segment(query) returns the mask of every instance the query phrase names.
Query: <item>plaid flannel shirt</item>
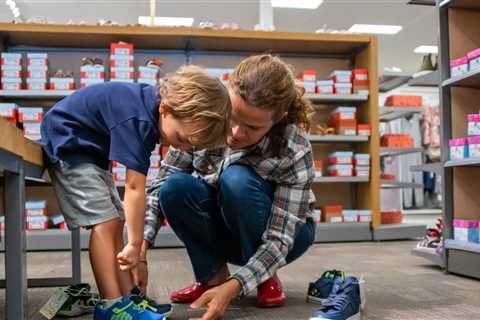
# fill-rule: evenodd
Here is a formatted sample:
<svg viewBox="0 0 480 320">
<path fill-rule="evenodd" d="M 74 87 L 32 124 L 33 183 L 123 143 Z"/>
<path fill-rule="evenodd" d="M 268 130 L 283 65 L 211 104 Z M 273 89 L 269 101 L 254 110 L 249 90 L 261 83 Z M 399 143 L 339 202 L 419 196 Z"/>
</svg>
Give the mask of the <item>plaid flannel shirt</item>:
<svg viewBox="0 0 480 320">
<path fill-rule="evenodd" d="M 201 178 L 209 184 L 215 186 L 223 170 L 232 164 L 245 164 L 251 166 L 263 179 L 276 183 L 270 218 L 266 230 L 262 236 L 263 242 L 248 262 L 231 276 L 239 281 L 242 286 L 242 295 L 246 295 L 274 274 L 276 270 L 285 265 L 287 256 L 293 246 L 297 229 L 305 223 L 307 218 L 312 216 L 315 200 L 311 187 L 315 174 L 313 163 L 313 154 L 311 146 L 304 131 L 293 125 L 289 125 L 286 129 L 284 138 L 287 141 L 277 157 L 272 157 L 268 147 L 271 140 L 268 134 L 257 144 L 247 149 L 236 151 L 226 148 L 210 151 L 205 150 L 192 152 L 187 152 L 170 148 L 162 164 L 158 176 L 148 188 L 147 193 L 147 210 L 145 220 L 145 226 L 144 239 L 153 243 L 164 218 L 163 214 L 158 205 L 158 189 L 168 176 L 176 172 L 183 172 Z"/>
</svg>

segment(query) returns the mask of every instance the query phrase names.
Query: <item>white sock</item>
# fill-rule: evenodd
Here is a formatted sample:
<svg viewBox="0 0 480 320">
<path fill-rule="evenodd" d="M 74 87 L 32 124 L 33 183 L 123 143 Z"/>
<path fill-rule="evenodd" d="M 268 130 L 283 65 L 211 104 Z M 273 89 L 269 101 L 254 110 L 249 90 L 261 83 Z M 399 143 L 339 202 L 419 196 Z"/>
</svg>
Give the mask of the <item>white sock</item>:
<svg viewBox="0 0 480 320">
<path fill-rule="evenodd" d="M 116 303 L 122 300 L 122 299 L 121 295 L 120 297 L 112 299 L 101 299 L 101 304 L 102 304 L 104 308 L 110 308 Z"/>
</svg>

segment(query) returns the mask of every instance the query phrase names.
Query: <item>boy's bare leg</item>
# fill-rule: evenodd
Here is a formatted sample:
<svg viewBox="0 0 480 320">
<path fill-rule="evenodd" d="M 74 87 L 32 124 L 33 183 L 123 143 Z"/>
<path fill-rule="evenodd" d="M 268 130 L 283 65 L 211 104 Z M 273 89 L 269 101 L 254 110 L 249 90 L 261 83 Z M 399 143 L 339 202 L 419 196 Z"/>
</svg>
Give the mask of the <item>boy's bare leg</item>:
<svg viewBox="0 0 480 320">
<path fill-rule="evenodd" d="M 121 271 L 117 262 L 117 274 L 119 281 L 120 289 L 123 296 L 129 296 L 134 285 L 133 278 L 130 270 L 128 271 Z M 123 250 L 124 244 L 123 234 L 124 228 L 124 221 L 121 221 L 117 234 L 115 245 L 115 249 L 116 255 Z"/>
<path fill-rule="evenodd" d="M 116 256 L 118 251 L 116 249 L 116 240 L 118 237 L 119 224 L 124 224 L 118 219 L 117 219 L 94 225 L 91 231 L 89 249 L 90 261 L 100 295 L 102 299 L 115 299 L 121 297 L 122 295 L 118 277 L 118 265 Z"/>
</svg>

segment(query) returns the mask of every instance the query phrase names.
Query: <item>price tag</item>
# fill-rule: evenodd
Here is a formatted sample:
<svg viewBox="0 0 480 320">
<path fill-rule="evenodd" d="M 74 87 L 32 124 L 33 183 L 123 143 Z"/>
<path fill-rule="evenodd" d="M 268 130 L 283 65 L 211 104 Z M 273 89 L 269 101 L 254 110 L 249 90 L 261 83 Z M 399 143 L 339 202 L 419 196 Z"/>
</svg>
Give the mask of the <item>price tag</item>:
<svg viewBox="0 0 480 320">
<path fill-rule="evenodd" d="M 48 319 L 52 319 L 62 307 L 69 297 L 67 293 L 62 289 L 58 289 L 54 294 L 41 309 L 40 312 L 42 315 Z"/>
</svg>

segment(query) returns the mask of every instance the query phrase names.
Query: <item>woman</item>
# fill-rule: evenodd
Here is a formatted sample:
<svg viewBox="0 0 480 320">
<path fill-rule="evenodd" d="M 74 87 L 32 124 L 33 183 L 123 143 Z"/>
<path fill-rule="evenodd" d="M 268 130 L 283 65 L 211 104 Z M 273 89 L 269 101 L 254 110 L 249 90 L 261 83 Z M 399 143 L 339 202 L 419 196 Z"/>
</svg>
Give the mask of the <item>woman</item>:
<svg viewBox="0 0 480 320">
<path fill-rule="evenodd" d="M 194 308 L 209 305 L 202 319 L 215 319 L 223 315 L 231 300 L 238 296 L 243 296 L 257 288 L 257 306 L 270 307 L 283 305 L 285 298 L 280 281 L 276 275 L 278 269 L 303 255 L 313 242 L 315 230 L 312 214 L 315 199 L 310 187 L 314 178 L 313 153 L 304 128 L 310 125 L 307 116 L 311 108 L 310 102 L 303 96 L 304 90 L 296 85 L 292 70 L 279 58 L 267 54 L 247 58 L 238 65 L 229 82 L 229 92 L 232 103 L 231 131 L 227 139 L 228 147 L 214 151 L 185 152 L 171 148 L 165 158 L 158 178 L 149 190 L 148 208 L 142 254 L 144 264 L 140 263 L 138 282 L 145 289 L 147 277 L 146 250 L 154 240 L 159 227 L 165 216 L 179 238 L 184 242 L 198 282 L 171 295 L 173 302 L 191 303 Z M 228 273 L 227 262 L 242 266 L 233 274 Z"/>
</svg>

